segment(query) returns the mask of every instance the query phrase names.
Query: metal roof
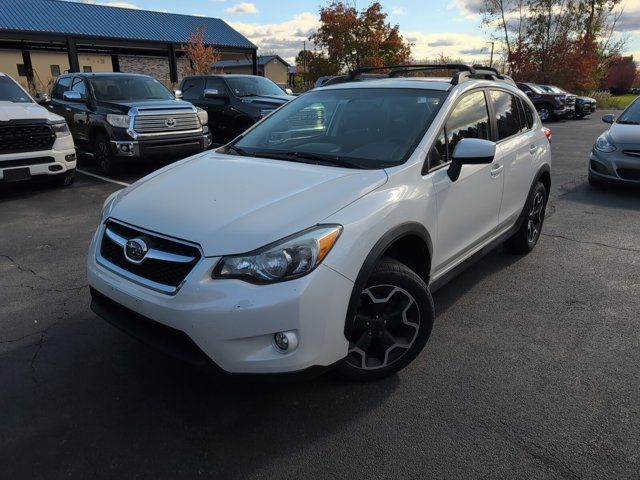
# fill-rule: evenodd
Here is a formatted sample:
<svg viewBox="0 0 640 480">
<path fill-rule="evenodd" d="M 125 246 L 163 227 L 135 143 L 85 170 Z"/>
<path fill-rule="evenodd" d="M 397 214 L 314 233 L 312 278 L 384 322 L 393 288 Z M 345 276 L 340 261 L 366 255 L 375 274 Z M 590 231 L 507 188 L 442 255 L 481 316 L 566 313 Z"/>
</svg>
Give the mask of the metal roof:
<svg viewBox="0 0 640 480">
<path fill-rule="evenodd" d="M 76 36 L 149 41 L 180 44 L 187 43 L 191 33 L 205 25 L 205 42 L 214 46 L 258 49 L 255 45 L 221 19 L 124 8 L 69 1 L 53 0 L 1 0 L 0 17 L 0 37 L 3 30 L 37 33 L 49 33 Z"/>
<path fill-rule="evenodd" d="M 250 67 L 252 64 L 249 59 L 240 59 L 238 60 L 225 60 L 214 62 L 213 67 L 215 68 L 219 68 Z M 265 56 L 261 56 L 257 57 L 257 66 L 263 66 L 272 61 L 273 60 L 278 60 L 282 62 L 285 66 L 289 67 L 288 63 L 278 55 L 269 55 Z"/>
</svg>

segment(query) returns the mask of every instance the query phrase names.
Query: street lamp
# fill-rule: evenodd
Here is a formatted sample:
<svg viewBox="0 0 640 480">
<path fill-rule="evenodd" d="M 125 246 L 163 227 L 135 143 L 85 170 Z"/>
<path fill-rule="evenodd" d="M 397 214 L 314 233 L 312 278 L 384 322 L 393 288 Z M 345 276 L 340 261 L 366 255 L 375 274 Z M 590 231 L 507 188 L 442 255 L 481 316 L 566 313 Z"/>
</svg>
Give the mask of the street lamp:
<svg viewBox="0 0 640 480">
<path fill-rule="evenodd" d="M 489 67 L 492 67 L 494 50 L 494 46 L 495 42 L 493 41 L 489 41 L 484 43 L 491 44 L 491 48 L 490 61 Z"/>
</svg>

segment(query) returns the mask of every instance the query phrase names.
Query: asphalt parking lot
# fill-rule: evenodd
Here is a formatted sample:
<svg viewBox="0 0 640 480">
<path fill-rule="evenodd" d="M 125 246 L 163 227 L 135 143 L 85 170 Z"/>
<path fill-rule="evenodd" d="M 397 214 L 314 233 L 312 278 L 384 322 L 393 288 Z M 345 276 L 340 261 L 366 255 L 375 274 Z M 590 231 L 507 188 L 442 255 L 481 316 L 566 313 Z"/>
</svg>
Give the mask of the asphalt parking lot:
<svg viewBox="0 0 640 480">
<path fill-rule="evenodd" d="M 329 376 L 306 381 L 261 382 L 214 377 L 173 360 L 130 339 L 91 314 L 84 258 L 104 199 L 121 186 L 82 174 L 68 190 L 32 184 L 0 189 L 0 453 L 1 477 L 9 479 L 106 478 L 433 478 L 604 479 L 640 478 L 640 191 L 631 189 L 593 189 L 587 184 L 586 159 L 595 137 L 607 128 L 597 113 L 592 119 L 553 123 L 553 184 L 543 236 L 535 252 L 525 257 L 509 256 L 500 249 L 488 255 L 435 295 L 437 317 L 431 339 L 420 357 L 398 375 L 380 382 L 350 384 Z M 115 178 L 126 184 L 149 170 L 145 166 Z M 91 164 L 79 167 L 93 173 Z"/>
</svg>

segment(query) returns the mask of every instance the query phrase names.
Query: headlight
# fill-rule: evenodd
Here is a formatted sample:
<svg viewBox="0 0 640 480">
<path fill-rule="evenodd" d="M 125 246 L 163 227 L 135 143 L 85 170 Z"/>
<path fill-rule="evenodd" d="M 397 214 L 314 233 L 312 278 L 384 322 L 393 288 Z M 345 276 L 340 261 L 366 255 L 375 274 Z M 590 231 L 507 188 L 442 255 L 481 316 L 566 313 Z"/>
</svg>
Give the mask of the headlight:
<svg viewBox="0 0 640 480">
<path fill-rule="evenodd" d="M 560 101 L 564 101 L 565 99 L 565 97 L 561 96 L 557 96 L 556 95 L 555 100 Z"/>
<path fill-rule="evenodd" d="M 208 121 L 208 114 L 206 110 L 198 108 L 197 113 L 198 117 L 201 124 L 203 126 L 207 125 Z"/>
<path fill-rule="evenodd" d="M 262 109 L 261 108 L 260 113 L 261 118 L 269 115 L 275 110 L 273 109 Z"/>
<path fill-rule="evenodd" d="M 111 125 L 118 128 L 128 128 L 130 121 L 130 115 L 124 115 L 108 114 L 106 117 L 107 122 Z"/>
<path fill-rule="evenodd" d="M 607 134 L 603 132 L 603 134 L 599 136 L 595 143 L 595 149 L 605 153 L 609 153 L 615 151 L 616 147 L 610 142 Z"/>
<path fill-rule="evenodd" d="M 250 282 L 259 283 L 269 283 L 293 279 L 306 275 L 316 268 L 326 256 L 336 242 L 342 231 L 342 225 L 321 225 L 299 233 L 253 252 L 241 255 L 221 257 L 212 274 L 212 278 L 240 278 Z"/>
<path fill-rule="evenodd" d="M 118 195 L 123 190 L 119 190 L 114 192 L 107 197 L 103 204 L 100 220 L 101 222 L 109 216 L 115 204 L 115 200 Z"/>
<path fill-rule="evenodd" d="M 70 131 L 66 122 L 62 121 L 63 122 L 58 122 L 51 125 L 56 137 L 60 138 L 61 137 L 65 137 L 70 135 Z"/>
</svg>

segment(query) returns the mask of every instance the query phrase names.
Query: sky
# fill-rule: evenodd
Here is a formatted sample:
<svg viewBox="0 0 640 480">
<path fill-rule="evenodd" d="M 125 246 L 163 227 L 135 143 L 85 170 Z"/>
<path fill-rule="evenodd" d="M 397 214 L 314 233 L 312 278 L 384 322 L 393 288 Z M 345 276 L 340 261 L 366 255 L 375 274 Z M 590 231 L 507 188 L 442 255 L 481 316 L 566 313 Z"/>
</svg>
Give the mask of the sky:
<svg viewBox="0 0 640 480">
<path fill-rule="evenodd" d="M 314 48 L 308 38 L 318 24 L 318 11 L 321 5 L 329 4 L 328 0 L 255 0 L 249 1 L 227 0 L 189 0 L 183 3 L 172 0 L 80 0 L 84 2 L 221 18 L 258 45 L 262 52 L 277 53 L 291 63 L 306 39 L 308 49 Z M 442 54 L 472 62 L 488 63 L 490 48 L 490 31 L 482 27 L 482 19 L 479 10 L 482 0 L 393 0 L 381 2 L 390 22 L 399 25 L 404 38 L 412 43 L 412 55 L 414 59 L 435 58 Z M 636 60 L 640 60 L 640 0 L 624 0 L 624 12 L 619 23 L 619 33 L 629 38 L 627 53 L 633 53 Z M 357 0 L 356 5 L 361 8 L 369 4 L 370 0 Z"/>
</svg>

